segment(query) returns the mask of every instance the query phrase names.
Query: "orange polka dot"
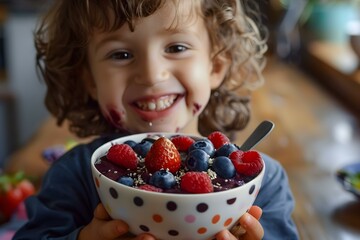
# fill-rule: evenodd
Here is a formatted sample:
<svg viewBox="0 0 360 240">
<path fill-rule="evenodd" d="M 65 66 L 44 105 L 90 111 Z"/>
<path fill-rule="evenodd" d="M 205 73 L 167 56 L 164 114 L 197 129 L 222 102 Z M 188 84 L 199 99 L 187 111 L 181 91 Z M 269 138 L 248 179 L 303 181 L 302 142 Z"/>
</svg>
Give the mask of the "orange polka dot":
<svg viewBox="0 0 360 240">
<path fill-rule="evenodd" d="M 220 215 L 216 214 L 218 215 L 215 215 L 212 219 L 212 223 L 214 224 L 218 223 L 220 219 Z"/>
<path fill-rule="evenodd" d="M 154 214 L 153 216 L 153 220 L 158 223 L 162 222 L 163 220 L 162 216 L 158 214 Z"/>
<path fill-rule="evenodd" d="M 95 178 L 95 182 L 97 187 L 98 187 L 99 189 L 100 185 L 98 178 Z"/>
<path fill-rule="evenodd" d="M 202 227 L 200 228 L 199 228 L 197 232 L 199 233 L 197 234 L 203 234 L 207 232 L 207 228 L 203 227 Z"/>
<path fill-rule="evenodd" d="M 226 227 L 230 225 L 232 223 L 233 219 L 231 218 L 227 219 L 224 223 L 225 228 Z"/>
</svg>

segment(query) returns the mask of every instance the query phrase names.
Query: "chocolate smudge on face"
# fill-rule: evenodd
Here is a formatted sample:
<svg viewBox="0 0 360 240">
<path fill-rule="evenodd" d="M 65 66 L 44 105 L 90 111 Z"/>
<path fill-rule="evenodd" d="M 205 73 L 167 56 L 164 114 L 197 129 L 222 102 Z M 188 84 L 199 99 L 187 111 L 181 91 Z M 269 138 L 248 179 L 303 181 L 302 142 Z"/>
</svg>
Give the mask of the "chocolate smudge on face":
<svg viewBox="0 0 360 240">
<path fill-rule="evenodd" d="M 124 129 L 123 126 L 122 122 L 122 118 L 125 114 L 124 110 L 123 112 L 122 110 L 120 114 L 118 111 L 111 107 L 109 107 L 108 110 L 108 114 L 106 114 L 106 119 L 110 119 L 110 121 L 109 121 L 113 126 L 117 128 Z"/>
<path fill-rule="evenodd" d="M 197 114 L 200 110 L 202 106 L 200 104 L 196 103 L 194 103 L 193 115 Z"/>
</svg>

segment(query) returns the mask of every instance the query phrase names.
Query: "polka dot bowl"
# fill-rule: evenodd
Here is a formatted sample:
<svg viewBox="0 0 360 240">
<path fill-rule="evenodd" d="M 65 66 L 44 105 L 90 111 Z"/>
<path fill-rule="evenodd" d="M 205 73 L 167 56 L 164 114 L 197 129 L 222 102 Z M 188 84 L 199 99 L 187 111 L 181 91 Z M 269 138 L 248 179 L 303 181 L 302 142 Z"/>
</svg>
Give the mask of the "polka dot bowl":
<svg viewBox="0 0 360 240">
<path fill-rule="evenodd" d="M 158 135 L 169 137 L 180 134 L 162 133 L 149 133 L 145 134 L 138 134 L 116 139 L 101 146 L 93 153 L 91 161 L 93 178 L 101 201 L 113 219 L 122 219 L 128 224 L 132 233 L 136 235 L 145 232 L 149 233 L 160 239 L 166 240 L 179 239 L 185 240 L 208 239 L 212 237 L 220 231 L 226 228 L 230 228 L 236 224 L 238 219 L 246 212 L 253 203 L 260 189 L 265 169 L 265 164 L 259 175 L 249 182 L 239 187 L 224 191 L 202 194 L 186 194 L 162 193 L 146 191 L 126 186 L 110 179 L 100 173 L 96 168 L 94 163 L 101 157 L 105 155 L 112 144 L 118 143 L 122 143 L 128 140 L 132 140 L 139 142 L 143 139 L 152 135 Z"/>
</svg>

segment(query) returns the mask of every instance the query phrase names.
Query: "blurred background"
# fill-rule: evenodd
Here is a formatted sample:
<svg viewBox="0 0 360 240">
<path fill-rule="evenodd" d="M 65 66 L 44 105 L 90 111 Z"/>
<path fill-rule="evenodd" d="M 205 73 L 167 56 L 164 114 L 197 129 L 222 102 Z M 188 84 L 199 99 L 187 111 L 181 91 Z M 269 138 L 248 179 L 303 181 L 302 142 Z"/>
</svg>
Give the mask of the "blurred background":
<svg viewBox="0 0 360 240">
<path fill-rule="evenodd" d="M 301 239 L 347 240 L 360 239 L 360 197 L 344 189 L 337 175 L 339 170 L 350 164 L 359 164 L 360 160 L 360 30 L 360 0 L 257 0 L 262 16 L 261 20 L 268 30 L 268 61 L 264 73 L 266 82 L 253 96 L 253 111 L 252 120 L 248 127 L 239 133 L 237 140 L 239 144 L 262 119 L 269 119 L 277 125 L 268 139 L 258 145 L 258 149 L 279 160 L 287 171 L 296 201 L 294 217 L 300 232 Z M 0 0 L 0 169 L 16 150 L 35 142 L 40 142 L 43 149 L 51 147 L 52 139 L 64 140 L 64 129 L 60 130 L 49 119 L 49 115 L 43 104 L 45 89 L 35 72 L 35 53 L 33 41 L 33 32 L 37 19 L 49 1 L 39 0 Z M 43 153 L 39 150 L 31 152 L 30 158 L 40 158 Z"/>
</svg>

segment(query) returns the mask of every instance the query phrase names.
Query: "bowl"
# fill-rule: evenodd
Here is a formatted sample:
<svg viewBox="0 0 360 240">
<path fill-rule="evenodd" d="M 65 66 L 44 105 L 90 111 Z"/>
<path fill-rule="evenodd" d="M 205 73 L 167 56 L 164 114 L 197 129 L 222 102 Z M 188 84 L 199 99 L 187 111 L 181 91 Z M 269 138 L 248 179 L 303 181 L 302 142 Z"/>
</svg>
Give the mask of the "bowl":
<svg viewBox="0 0 360 240">
<path fill-rule="evenodd" d="M 358 163 L 352 163 L 347 165 L 336 171 L 336 176 L 338 180 L 341 184 L 344 189 L 349 192 L 353 194 L 360 200 L 360 162 Z"/>
<path fill-rule="evenodd" d="M 260 189 L 265 170 L 264 160 L 262 171 L 254 179 L 239 187 L 223 191 L 210 193 L 198 194 L 162 193 L 142 190 L 127 186 L 110 179 L 99 172 L 95 166 L 95 162 L 100 158 L 106 154 L 111 145 L 124 142 L 128 140 L 139 142 L 143 139 L 150 136 L 163 136 L 169 138 L 179 133 L 145 133 L 119 138 L 104 144 L 97 149 L 93 154 L 91 158 L 91 165 L 94 182 L 101 201 L 112 218 L 124 220 L 129 226 L 129 231 L 136 235 L 146 232 L 154 235 L 157 239 L 170 240 L 175 239 L 190 240 L 201 239 L 208 239 L 212 237 L 221 230 L 234 226 L 238 220 L 252 205 Z"/>
</svg>

